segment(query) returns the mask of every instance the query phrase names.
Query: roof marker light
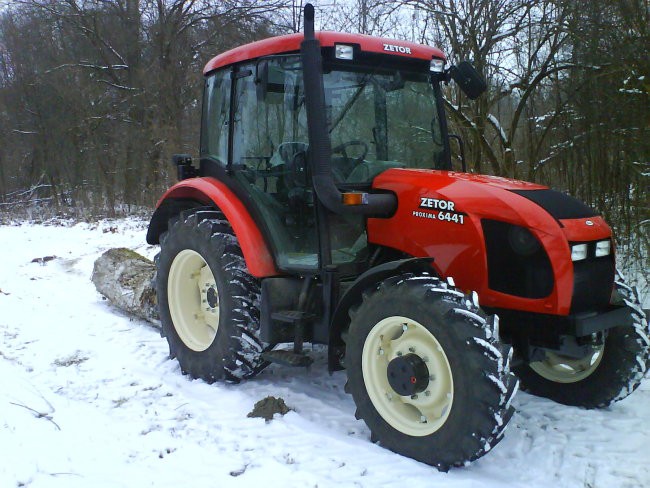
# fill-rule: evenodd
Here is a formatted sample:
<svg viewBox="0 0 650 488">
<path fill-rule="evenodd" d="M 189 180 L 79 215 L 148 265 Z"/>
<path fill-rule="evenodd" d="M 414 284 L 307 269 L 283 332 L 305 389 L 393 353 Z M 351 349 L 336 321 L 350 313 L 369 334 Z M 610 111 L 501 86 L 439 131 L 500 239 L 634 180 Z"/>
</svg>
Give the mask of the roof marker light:
<svg viewBox="0 0 650 488">
<path fill-rule="evenodd" d="M 354 56 L 354 50 L 353 46 L 340 44 L 335 45 L 335 57 L 338 59 L 348 60 L 352 60 Z"/>
<path fill-rule="evenodd" d="M 430 67 L 430 71 L 432 72 L 441 73 L 444 71 L 445 61 L 441 59 L 435 59 L 435 58 L 431 60 Z"/>
</svg>

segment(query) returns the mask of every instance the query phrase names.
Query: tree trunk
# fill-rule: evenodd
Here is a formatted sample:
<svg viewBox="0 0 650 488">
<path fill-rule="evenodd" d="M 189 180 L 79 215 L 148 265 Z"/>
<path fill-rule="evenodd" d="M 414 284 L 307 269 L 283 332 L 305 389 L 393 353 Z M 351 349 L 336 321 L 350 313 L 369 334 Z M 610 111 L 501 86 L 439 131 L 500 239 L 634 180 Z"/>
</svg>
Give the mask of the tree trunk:
<svg viewBox="0 0 650 488">
<path fill-rule="evenodd" d="M 160 328 L 154 282 L 156 269 L 154 263 L 134 251 L 123 248 L 115 248 L 107 251 L 95 261 L 91 279 L 97 290 L 119 309 L 131 315 L 144 319 Z"/>
</svg>

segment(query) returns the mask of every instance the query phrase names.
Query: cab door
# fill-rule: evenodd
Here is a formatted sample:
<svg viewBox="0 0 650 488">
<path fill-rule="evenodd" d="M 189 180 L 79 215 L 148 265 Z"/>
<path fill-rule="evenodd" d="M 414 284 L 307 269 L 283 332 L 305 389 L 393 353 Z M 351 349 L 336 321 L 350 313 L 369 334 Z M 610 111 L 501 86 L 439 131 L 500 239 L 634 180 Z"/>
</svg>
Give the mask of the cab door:
<svg viewBox="0 0 650 488">
<path fill-rule="evenodd" d="M 265 230 L 273 248 L 278 269 L 290 271 L 310 271 L 319 269 L 318 239 L 313 191 L 307 164 L 308 140 L 301 65 L 299 56 L 280 56 L 238 66 L 234 82 L 232 142 L 232 175 L 248 193 L 264 223 Z"/>
</svg>

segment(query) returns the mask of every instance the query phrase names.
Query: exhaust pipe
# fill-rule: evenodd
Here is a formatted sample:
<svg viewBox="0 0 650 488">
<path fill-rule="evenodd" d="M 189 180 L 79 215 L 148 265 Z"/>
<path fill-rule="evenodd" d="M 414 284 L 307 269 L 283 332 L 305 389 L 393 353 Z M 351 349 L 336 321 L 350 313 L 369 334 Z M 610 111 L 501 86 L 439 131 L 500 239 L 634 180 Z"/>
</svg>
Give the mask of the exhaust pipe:
<svg viewBox="0 0 650 488">
<path fill-rule="evenodd" d="M 387 193 L 363 194 L 363 203 L 355 205 L 346 205 L 343 201 L 343 195 L 336 186 L 331 171 L 331 143 L 325 115 L 325 100 L 323 82 L 321 45 L 315 35 L 314 14 L 314 8 L 312 4 L 307 3 L 304 8 L 304 39 L 301 44 L 301 55 L 303 66 L 309 145 L 309 150 L 311 158 L 313 183 L 316 194 L 320 202 L 329 210 L 337 214 L 345 215 L 358 214 L 370 217 L 383 217 L 391 215 L 397 209 L 397 200 L 395 196 Z"/>
</svg>

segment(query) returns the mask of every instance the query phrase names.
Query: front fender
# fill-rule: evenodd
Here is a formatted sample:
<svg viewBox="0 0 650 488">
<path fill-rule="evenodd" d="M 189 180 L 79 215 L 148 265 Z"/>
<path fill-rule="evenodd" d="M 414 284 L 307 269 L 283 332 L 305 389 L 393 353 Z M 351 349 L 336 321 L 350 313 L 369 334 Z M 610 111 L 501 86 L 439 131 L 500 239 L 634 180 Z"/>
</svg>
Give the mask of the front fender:
<svg viewBox="0 0 650 488">
<path fill-rule="evenodd" d="M 275 266 L 271 252 L 258 227 L 243 203 L 225 184 L 214 178 L 208 177 L 186 179 L 171 187 L 161 198 L 158 202 L 150 223 L 147 235 L 147 242 L 151 244 L 157 244 L 162 233 L 166 230 L 169 219 L 184 210 L 199 205 L 213 205 L 223 212 L 231 226 L 238 240 L 249 271 L 254 277 L 263 278 L 280 274 Z"/>
<path fill-rule="evenodd" d="M 341 337 L 342 332 L 347 328 L 350 322 L 349 311 L 351 307 L 360 302 L 364 291 L 369 288 L 392 276 L 403 273 L 422 273 L 427 272 L 434 275 L 438 274 L 433 266 L 433 258 L 411 258 L 384 263 L 368 270 L 359 276 L 340 299 L 333 315 L 329 334 L 328 365 L 330 372 L 341 369 L 340 360 L 344 351 L 344 344 Z"/>
</svg>

